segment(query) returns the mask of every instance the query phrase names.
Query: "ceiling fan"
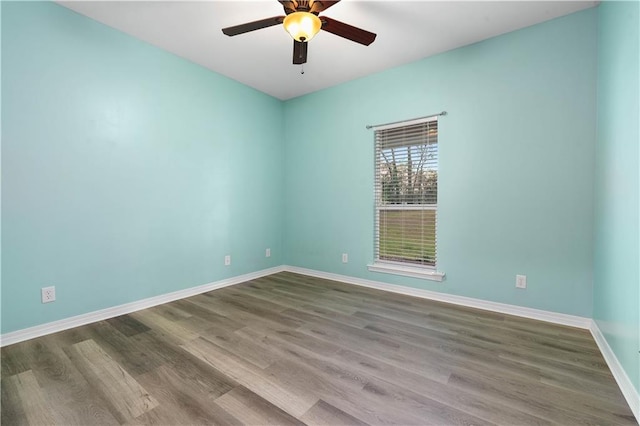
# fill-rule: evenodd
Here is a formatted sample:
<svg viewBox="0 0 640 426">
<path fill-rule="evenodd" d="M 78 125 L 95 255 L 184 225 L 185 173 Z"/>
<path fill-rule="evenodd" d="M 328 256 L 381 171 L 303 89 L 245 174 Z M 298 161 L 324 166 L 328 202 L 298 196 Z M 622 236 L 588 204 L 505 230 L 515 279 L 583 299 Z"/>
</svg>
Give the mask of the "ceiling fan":
<svg viewBox="0 0 640 426">
<path fill-rule="evenodd" d="M 293 53 L 293 64 L 304 64 L 307 60 L 307 43 L 318 33 L 320 29 L 361 44 L 368 46 L 375 40 L 376 34 L 324 16 L 319 18 L 319 14 L 340 1 L 310 0 L 295 0 L 289 1 L 277 0 L 282 4 L 286 16 L 276 16 L 221 29 L 226 36 L 233 36 L 277 25 L 283 23 L 285 30 L 294 38 Z"/>
</svg>

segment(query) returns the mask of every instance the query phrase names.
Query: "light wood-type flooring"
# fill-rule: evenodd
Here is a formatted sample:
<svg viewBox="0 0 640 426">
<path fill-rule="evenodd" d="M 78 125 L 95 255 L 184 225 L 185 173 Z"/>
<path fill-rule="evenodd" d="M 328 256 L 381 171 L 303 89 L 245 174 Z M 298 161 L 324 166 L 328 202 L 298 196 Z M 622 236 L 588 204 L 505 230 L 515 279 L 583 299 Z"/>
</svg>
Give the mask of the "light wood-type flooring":
<svg viewBox="0 0 640 426">
<path fill-rule="evenodd" d="M 637 424 L 600 353 L 588 331 L 399 295 L 290 273 L 278 274 L 2 348 L 1 425 L 186 424 L 289 424 L 347 425 L 378 424 L 424 425 L 474 424 L 528 425 Z"/>
</svg>

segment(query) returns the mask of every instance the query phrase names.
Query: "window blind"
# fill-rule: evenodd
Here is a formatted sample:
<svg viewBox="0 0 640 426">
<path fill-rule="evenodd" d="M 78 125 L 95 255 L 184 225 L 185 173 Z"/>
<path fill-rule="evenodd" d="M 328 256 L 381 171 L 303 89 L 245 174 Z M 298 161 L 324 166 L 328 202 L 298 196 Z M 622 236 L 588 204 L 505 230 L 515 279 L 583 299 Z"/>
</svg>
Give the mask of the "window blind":
<svg viewBox="0 0 640 426">
<path fill-rule="evenodd" d="M 437 117 L 432 117 L 409 124 L 382 128 L 375 130 L 375 221 L 376 225 L 375 240 L 376 261 L 399 263 L 435 268 L 437 248 L 436 241 L 438 169 L 438 124 Z"/>
</svg>

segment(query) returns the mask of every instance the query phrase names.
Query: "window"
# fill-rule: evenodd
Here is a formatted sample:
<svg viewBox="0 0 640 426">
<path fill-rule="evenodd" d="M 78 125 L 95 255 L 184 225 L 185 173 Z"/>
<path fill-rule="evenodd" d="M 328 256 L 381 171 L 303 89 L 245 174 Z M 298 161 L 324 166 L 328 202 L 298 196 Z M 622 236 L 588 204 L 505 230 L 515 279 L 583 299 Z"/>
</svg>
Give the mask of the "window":
<svg viewBox="0 0 640 426">
<path fill-rule="evenodd" d="M 438 123 L 437 116 L 391 125 L 375 128 L 375 263 L 368 268 L 377 272 L 389 272 L 438 280 L 442 280 L 443 274 L 436 272 L 437 244 L 436 236 L 438 187 Z"/>
</svg>

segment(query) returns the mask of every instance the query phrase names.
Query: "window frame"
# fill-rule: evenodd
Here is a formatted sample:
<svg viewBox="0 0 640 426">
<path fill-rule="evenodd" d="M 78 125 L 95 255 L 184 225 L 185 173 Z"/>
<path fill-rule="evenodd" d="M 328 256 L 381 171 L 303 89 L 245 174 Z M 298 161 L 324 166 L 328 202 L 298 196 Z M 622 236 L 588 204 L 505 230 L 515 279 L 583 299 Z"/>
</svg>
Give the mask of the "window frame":
<svg viewBox="0 0 640 426">
<path fill-rule="evenodd" d="M 442 272 L 437 270 L 437 214 L 438 210 L 437 195 L 434 203 L 409 204 L 405 203 L 383 205 L 381 202 L 382 198 L 382 184 L 380 180 L 380 146 L 378 140 L 378 131 L 401 128 L 405 128 L 439 120 L 437 115 L 379 126 L 370 126 L 375 129 L 374 136 L 374 254 L 374 261 L 368 265 L 368 271 L 386 273 L 436 281 L 442 281 L 446 275 Z M 420 264 L 416 262 L 380 259 L 380 212 L 385 210 L 394 210 L 407 211 L 414 210 L 419 211 L 434 210 L 436 217 L 435 221 L 434 238 L 435 249 L 434 254 L 434 265 Z M 412 146 L 428 145 L 428 143 L 407 145 L 407 147 Z M 439 163 L 439 157 L 436 161 L 436 171 Z M 440 127 L 438 122 L 438 132 Z"/>
</svg>

